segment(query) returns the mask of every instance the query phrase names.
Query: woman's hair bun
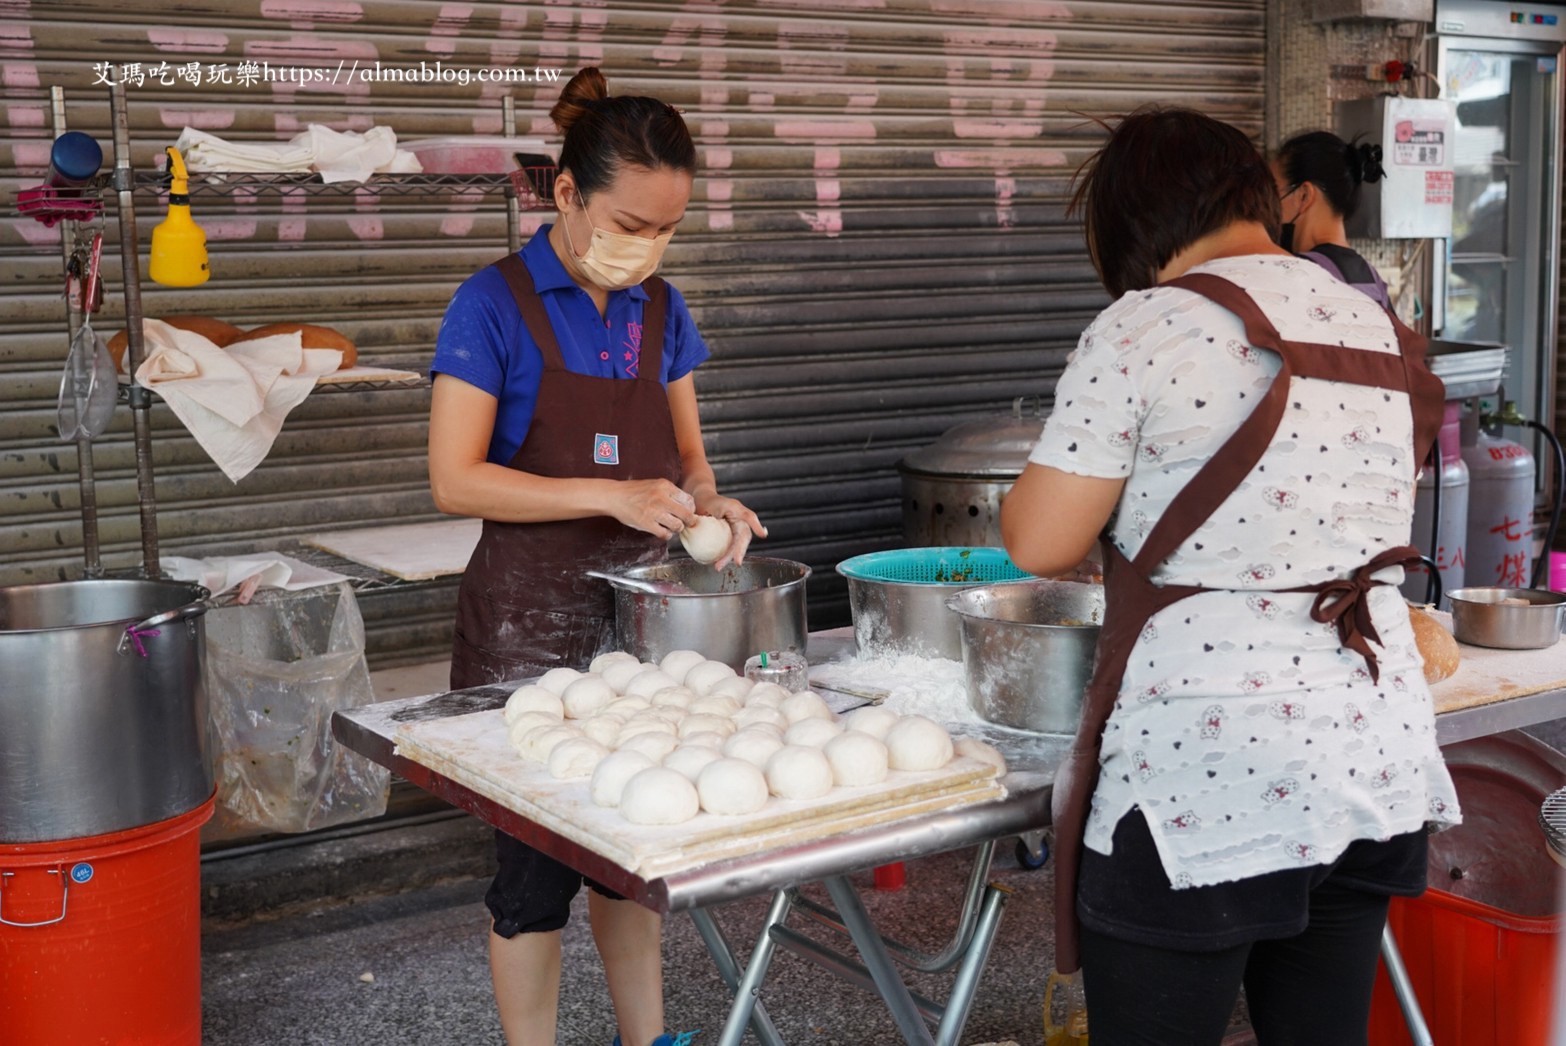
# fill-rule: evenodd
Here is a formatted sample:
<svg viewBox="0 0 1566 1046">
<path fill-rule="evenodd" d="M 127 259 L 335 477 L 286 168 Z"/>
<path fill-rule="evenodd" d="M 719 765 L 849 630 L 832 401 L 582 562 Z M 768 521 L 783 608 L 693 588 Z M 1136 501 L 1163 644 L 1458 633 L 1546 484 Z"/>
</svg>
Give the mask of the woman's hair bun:
<svg viewBox="0 0 1566 1046">
<path fill-rule="evenodd" d="M 583 67 L 565 85 L 557 102 L 551 110 L 550 117 L 562 135 L 566 134 L 574 124 L 598 102 L 608 98 L 607 81 L 598 67 Z"/>
<path fill-rule="evenodd" d="M 1349 171 L 1355 183 L 1376 183 L 1386 174 L 1382 165 L 1383 153 L 1381 146 L 1370 143 L 1356 143 L 1348 145 L 1347 158 Z"/>
</svg>

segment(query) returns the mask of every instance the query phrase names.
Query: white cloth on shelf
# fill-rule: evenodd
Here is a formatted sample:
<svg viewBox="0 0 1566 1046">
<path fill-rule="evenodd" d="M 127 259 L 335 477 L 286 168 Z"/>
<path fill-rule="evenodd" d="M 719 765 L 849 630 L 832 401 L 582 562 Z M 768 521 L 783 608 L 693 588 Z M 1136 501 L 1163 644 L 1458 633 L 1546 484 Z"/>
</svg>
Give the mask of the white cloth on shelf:
<svg viewBox="0 0 1566 1046">
<path fill-rule="evenodd" d="M 340 132 L 319 124 L 312 124 L 287 142 L 232 142 L 191 127 L 184 128 L 176 143 L 190 172 L 300 173 L 318 171 L 323 182 L 362 181 L 377 173 L 420 173 L 423 169 L 415 154 L 397 148 L 395 133 L 390 128 L 375 126 L 362 133 L 352 131 Z"/>
<path fill-rule="evenodd" d="M 209 557 L 204 559 L 173 556 L 162 556 L 161 566 L 176 580 L 193 582 L 204 586 L 215 596 L 233 589 L 248 586 L 252 591 L 258 587 L 273 587 L 289 591 L 295 591 L 335 584 L 348 579 L 345 575 L 309 564 L 278 552 L 257 552 L 246 555 Z"/>
<path fill-rule="evenodd" d="M 269 452 L 289 412 L 311 392 L 319 376 L 335 372 L 343 355 L 335 349 L 304 349 L 298 331 L 242 342 L 221 348 L 199 334 L 179 329 L 154 319 L 145 319 L 143 327 L 147 355 L 134 377 L 138 384 L 157 392 L 211 458 L 233 482 L 238 482 L 261 462 Z"/>
</svg>

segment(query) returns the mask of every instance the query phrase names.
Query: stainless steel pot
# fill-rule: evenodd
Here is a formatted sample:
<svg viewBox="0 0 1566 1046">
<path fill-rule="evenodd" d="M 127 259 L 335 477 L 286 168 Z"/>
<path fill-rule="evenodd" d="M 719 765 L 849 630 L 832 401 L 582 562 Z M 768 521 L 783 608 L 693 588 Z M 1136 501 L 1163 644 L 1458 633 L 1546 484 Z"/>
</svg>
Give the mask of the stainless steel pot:
<svg viewBox="0 0 1566 1046">
<path fill-rule="evenodd" d="M 947 604 L 961 622 L 962 652 L 970 704 L 983 719 L 1012 728 L 1055 734 L 1075 734 L 1081 714 L 1085 689 L 1091 677 L 1104 603 L 1103 586 L 1073 582 L 1033 580 L 973 588 L 950 597 Z"/>
<path fill-rule="evenodd" d="M 690 591 L 651 593 L 613 583 L 618 648 L 647 661 L 656 661 L 675 649 L 692 649 L 741 671 L 747 658 L 759 651 L 791 650 L 805 653 L 807 636 L 805 583 L 811 572 L 807 565 L 782 559 L 747 557 L 742 564 L 719 571 L 690 560 L 679 560 L 621 571 L 628 578 L 673 582 Z"/>
<path fill-rule="evenodd" d="M 1011 414 L 965 422 L 953 427 L 932 444 L 909 453 L 896 464 L 902 479 L 904 537 L 910 546 L 1002 546 L 999 505 L 1025 467 L 1029 453 L 1041 434 L 1043 422 L 1038 397 L 1021 397 L 1014 401 Z"/>
<path fill-rule="evenodd" d="M 202 614 L 208 609 L 206 589 L 189 583 L 135 580 L 88 580 L 0 588 L 0 842 L 34 842 L 76 838 L 125 830 L 186 813 L 208 799 L 214 788 L 208 749 Z"/>
<path fill-rule="evenodd" d="M 1453 617 L 1453 635 L 1460 642 L 1478 646 L 1506 649 L 1537 649 L 1552 646 L 1560 640 L 1566 608 L 1566 595 L 1546 590 L 1480 587 L 1454 589 L 1447 593 Z"/>
</svg>

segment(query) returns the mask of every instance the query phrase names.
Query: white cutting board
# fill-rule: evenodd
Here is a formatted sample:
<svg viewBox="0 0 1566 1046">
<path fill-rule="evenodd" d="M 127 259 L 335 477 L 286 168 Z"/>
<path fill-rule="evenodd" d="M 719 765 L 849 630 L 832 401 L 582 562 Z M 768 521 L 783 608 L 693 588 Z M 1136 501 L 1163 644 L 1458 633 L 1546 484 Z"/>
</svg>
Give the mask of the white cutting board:
<svg viewBox="0 0 1566 1046">
<path fill-rule="evenodd" d="M 493 710 L 404 725 L 396 736 L 397 753 L 439 773 L 647 879 L 732 857 L 813 840 L 900 818 L 1000 798 L 1006 794 L 990 764 L 960 757 L 941 770 L 924 772 L 893 771 L 881 785 L 836 789 L 821 799 L 792 801 L 773 798 L 758 812 L 738 817 L 702 813 L 682 825 L 638 826 L 623 819 L 616 810 L 599 807 L 590 798 L 588 779 L 556 781 L 541 764 L 522 759 L 509 744 L 503 712 Z"/>
<path fill-rule="evenodd" d="M 396 525 L 335 531 L 304 536 L 301 540 L 305 543 L 404 580 L 416 581 L 463 573 L 480 538 L 483 520 L 462 518 L 417 524 Z"/>
</svg>

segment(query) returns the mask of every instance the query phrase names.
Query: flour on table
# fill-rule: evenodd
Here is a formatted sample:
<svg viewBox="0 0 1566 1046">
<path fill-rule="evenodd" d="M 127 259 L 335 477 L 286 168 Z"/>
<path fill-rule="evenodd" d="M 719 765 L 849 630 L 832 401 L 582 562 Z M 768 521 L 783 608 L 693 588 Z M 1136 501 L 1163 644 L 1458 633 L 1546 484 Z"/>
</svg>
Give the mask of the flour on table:
<svg viewBox="0 0 1566 1046">
<path fill-rule="evenodd" d="M 881 706 L 902 715 L 921 715 L 943 724 L 963 725 L 983 723 L 969 705 L 964 665 L 959 661 L 905 654 L 896 656 L 857 656 L 848 660 L 812 667 L 811 679 L 828 688 L 834 685 L 863 690 L 884 690 L 890 693 Z"/>
</svg>

